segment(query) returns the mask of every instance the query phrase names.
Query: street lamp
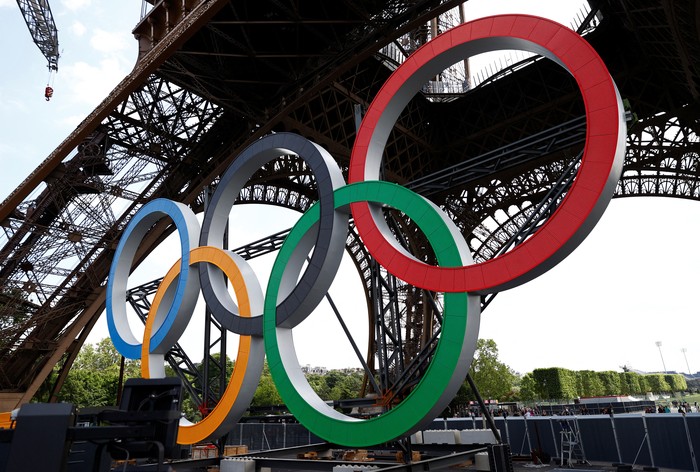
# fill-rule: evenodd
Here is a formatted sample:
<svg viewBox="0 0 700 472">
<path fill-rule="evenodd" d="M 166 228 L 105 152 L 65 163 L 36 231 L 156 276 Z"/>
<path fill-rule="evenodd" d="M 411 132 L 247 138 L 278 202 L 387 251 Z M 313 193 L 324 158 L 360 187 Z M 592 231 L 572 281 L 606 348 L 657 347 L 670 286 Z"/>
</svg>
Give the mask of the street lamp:
<svg viewBox="0 0 700 472">
<path fill-rule="evenodd" d="M 683 353 L 687 368 L 689 376 L 693 376 L 692 375 L 687 359 L 687 354 L 686 356 L 687 350 L 686 348 L 682 348 L 681 351 Z"/>
<path fill-rule="evenodd" d="M 656 341 L 656 343 L 655 343 L 659 350 L 660 355 L 662 362 L 663 367 L 663 371 L 664 373 L 667 371 L 661 350 L 662 341 Z"/>
</svg>

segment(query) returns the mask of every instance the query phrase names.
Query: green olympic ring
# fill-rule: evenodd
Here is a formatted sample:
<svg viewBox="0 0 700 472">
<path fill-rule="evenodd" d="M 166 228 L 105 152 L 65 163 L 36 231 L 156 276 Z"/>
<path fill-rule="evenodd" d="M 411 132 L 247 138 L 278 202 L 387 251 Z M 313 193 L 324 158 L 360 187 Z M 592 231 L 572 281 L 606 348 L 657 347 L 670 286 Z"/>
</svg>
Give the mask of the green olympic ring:
<svg viewBox="0 0 700 472">
<path fill-rule="evenodd" d="M 301 371 L 294 348 L 291 329 L 277 325 L 276 306 L 290 288 L 284 286 L 288 261 L 300 240 L 318 223 L 320 209 L 315 204 L 301 217 L 285 240 L 275 260 L 266 293 L 263 321 L 263 335 L 269 368 L 282 399 L 297 419 L 316 435 L 328 441 L 353 447 L 384 443 L 419 430 L 440 413 L 454 396 L 468 372 L 476 345 L 480 315 L 480 297 L 461 292 L 444 294 L 444 310 L 441 334 L 432 361 L 419 383 L 401 403 L 380 416 L 364 420 L 343 415 L 330 407 L 313 391 Z M 382 181 L 367 181 L 345 186 L 334 192 L 335 209 L 347 207 L 350 203 L 365 201 L 381 203 L 402 211 L 417 224 L 427 237 L 441 266 L 458 267 L 471 262 L 471 256 L 462 252 L 456 243 L 449 220 L 441 216 L 445 214 L 423 197 L 399 185 Z"/>
</svg>

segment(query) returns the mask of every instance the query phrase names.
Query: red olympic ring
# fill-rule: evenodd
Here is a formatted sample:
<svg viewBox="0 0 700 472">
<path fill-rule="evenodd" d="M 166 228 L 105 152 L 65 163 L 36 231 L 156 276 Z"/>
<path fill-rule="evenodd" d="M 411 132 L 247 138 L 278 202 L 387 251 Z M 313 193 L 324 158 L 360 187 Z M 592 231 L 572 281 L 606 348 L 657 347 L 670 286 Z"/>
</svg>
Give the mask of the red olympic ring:
<svg viewBox="0 0 700 472">
<path fill-rule="evenodd" d="M 591 46 L 575 32 L 551 20 L 525 15 L 505 15 L 486 18 L 461 25 L 445 32 L 416 51 L 389 77 L 369 107 L 357 135 L 350 161 L 348 183 L 379 179 L 382 156 L 389 134 L 401 111 L 422 85 L 446 67 L 476 53 L 505 49 L 522 49 L 548 57 L 566 68 L 575 79 L 583 97 L 587 120 L 586 143 L 578 174 L 567 195 L 552 216 L 525 242 L 508 252 L 485 262 L 463 267 L 439 267 L 426 264 L 404 251 L 391 237 L 378 205 L 365 202 L 351 204 L 351 210 L 359 233 L 368 250 L 378 262 L 394 275 L 411 284 L 434 291 L 488 293 L 514 287 L 533 279 L 553 267 L 577 247 L 598 221 L 614 192 L 624 161 L 626 129 L 623 106 L 615 85 L 602 60 Z"/>
</svg>

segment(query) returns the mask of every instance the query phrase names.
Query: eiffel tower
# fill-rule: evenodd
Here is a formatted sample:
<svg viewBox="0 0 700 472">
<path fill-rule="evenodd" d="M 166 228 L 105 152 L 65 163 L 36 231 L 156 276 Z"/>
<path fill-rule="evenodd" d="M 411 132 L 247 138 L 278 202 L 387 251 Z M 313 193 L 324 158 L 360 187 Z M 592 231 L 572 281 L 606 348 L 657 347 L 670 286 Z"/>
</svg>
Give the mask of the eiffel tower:
<svg viewBox="0 0 700 472">
<path fill-rule="evenodd" d="M 135 28 L 140 54 L 135 68 L 75 130 L 1 203 L 0 217 L 0 411 L 28 402 L 57 365 L 59 372 L 55 393 L 105 305 L 105 282 L 117 242 L 128 220 L 148 201 L 161 197 L 183 202 L 199 213 L 205 205 L 206 188 L 215 188 L 221 174 L 244 147 L 271 132 L 294 131 L 325 147 L 346 171 L 358 121 L 390 73 L 421 44 L 460 21 L 461 0 L 274 1 L 182 0 L 155 3 Z M 477 262 L 491 259 L 547 220 L 564 196 L 575 174 L 586 131 L 581 99 L 572 77 L 552 62 L 530 56 L 475 81 L 455 68 L 429 84 L 405 108 L 388 141 L 383 171 L 386 179 L 403 184 L 427 196 L 449 213 L 465 236 Z M 629 106 L 627 154 L 615 197 L 658 196 L 698 199 L 700 91 L 700 8 L 694 0 L 591 0 L 589 12 L 575 26 L 602 56 Z M 381 382 L 407 388 L 421 369 L 408 367 L 428 361 L 431 336 L 439 329 L 439 312 L 434 296 L 391 279 L 376 266 L 351 229 L 347 247 L 362 278 L 375 331 L 369 335 L 368 367 L 394 377 Z M 303 212 L 317 196 L 309 169 L 293 156 L 285 156 L 258 171 L 239 196 L 239 203 L 271 204 Z M 174 229 L 163 221 L 147 234 L 137 257 L 139 263 Z M 395 214 L 396 225 L 410 235 L 408 245 L 428 258 L 424 240 Z M 279 243 L 279 234 L 242 249 L 243 253 Z"/>
</svg>

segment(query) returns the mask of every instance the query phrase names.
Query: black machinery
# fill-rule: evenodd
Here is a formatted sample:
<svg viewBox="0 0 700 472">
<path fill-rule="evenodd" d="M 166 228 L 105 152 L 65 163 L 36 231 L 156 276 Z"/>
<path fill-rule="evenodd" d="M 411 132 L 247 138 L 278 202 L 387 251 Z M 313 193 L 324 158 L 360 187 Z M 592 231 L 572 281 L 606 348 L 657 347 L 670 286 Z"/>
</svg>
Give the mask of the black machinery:
<svg viewBox="0 0 700 472">
<path fill-rule="evenodd" d="M 138 458 L 157 463 L 158 470 L 169 470 L 162 466 L 165 458 L 180 459 L 180 447 L 176 442 L 178 426 L 181 415 L 182 383 L 179 378 L 149 379 L 133 378 L 125 382 L 121 402 L 118 409 L 104 409 L 81 416 L 77 414 L 74 405 L 67 403 L 31 403 L 23 405 L 17 413 L 14 429 L 0 430 L 0 472 L 25 472 L 29 470 L 48 472 L 62 472 L 67 470 L 70 462 L 70 470 L 109 471 L 111 459 L 129 460 Z M 138 466 L 129 470 L 138 470 Z"/>
</svg>

